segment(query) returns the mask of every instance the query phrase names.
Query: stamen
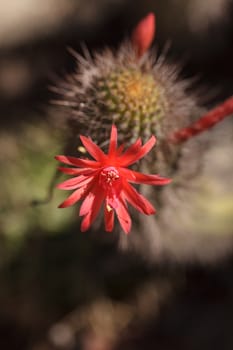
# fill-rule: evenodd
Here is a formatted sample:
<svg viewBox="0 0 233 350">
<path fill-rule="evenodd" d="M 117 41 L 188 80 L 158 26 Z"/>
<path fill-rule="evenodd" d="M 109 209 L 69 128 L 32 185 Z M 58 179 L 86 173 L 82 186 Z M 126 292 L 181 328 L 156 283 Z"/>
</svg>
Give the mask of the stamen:
<svg viewBox="0 0 233 350">
<path fill-rule="evenodd" d="M 110 212 L 114 209 L 108 204 L 106 206 L 107 211 Z"/>
<path fill-rule="evenodd" d="M 103 169 L 100 174 L 100 183 L 103 187 L 104 189 L 108 189 L 116 184 L 116 181 L 120 178 L 119 173 L 116 168 L 112 167 L 107 167 Z"/>
</svg>

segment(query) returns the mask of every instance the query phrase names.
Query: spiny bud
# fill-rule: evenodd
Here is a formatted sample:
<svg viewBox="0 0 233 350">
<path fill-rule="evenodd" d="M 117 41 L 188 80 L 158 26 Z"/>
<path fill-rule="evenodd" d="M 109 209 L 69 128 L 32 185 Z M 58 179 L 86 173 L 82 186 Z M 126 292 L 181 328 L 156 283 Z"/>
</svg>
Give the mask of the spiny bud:
<svg viewBox="0 0 233 350">
<path fill-rule="evenodd" d="M 110 73 L 105 77 L 99 80 L 97 92 L 98 100 L 103 100 L 108 113 L 112 113 L 113 122 L 121 127 L 121 132 L 127 131 L 131 139 L 135 139 L 139 136 L 143 138 L 147 138 L 152 134 L 156 133 L 156 127 L 164 117 L 166 112 L 166 100 L 164 97 L 163 87 L 158 85 L 151 74 L 144 73 L 139 69 L 131 69 L 123 68 Z"/>
</svg>

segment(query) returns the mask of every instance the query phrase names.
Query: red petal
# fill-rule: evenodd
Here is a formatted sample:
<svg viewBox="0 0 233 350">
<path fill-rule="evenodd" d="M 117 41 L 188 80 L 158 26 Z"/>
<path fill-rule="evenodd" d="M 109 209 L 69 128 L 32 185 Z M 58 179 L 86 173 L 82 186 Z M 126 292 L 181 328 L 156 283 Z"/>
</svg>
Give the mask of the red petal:
<svg viewBox="0 0 233 350">
<path fill-rule="evenodd" d="M 84 216 L 88 214 L 88 211 L 89 213 L 92 207 L 93 203 L 93 202 L 95 198 L 93 193 L 89 192 L 89 194 L 87 196 L 84 200 L 81 206 L 79 214 L 80 216 Z"/>
<path fill-rule="evenodd" d="M 64 173 L 70 175 L 76 175 L 80 174 L 85 175 L 89 175 L 94 174 L 92 173 L 96 171 L 89 168 L 70 168 L 62 167 L 58 167 L 58 171 L 59 170 Z"/>
<path fill-rule="evenodd" d="M 119 156 L 120 156 L 123 150 L 125 145 L 123 144 L 121 145 L 120 145 L 116 151 L 116 155 Z"/>
<path fill-rule="evenodd" d="M 145 156 L 152 148 L 155 144 L 156 143 L 156 139 L 153 135 L 141 148 L 137 147 L 134 151 L 132 150 L 129 152 L 128 152 L 132 146 L 120 157 L 120 166 L 126 166 L 130 165 L 134 163 Z"/>
<path fill-rule="evenodd" d="M 76 158 L 77 157 L 73 157 L 62 155 L 57 155 L 59 156 L 55 156 L 55 159 L 65 164 L 77 166 L 78 167 L 91 168 L 95 169 L 100 167 L 101 166 L 100 163 L 92 160 Z"/>
<path fill-rule="evenodd" d="M 90 199 L 89 208 L 89 212 L 85 215 L 83 220 L 81 224 L 81 231 L 83 232 L 89 229 L 90 226 L 95 219 L 101 207 L 102 201 L 103 203 L 104 197 L 103 192 L 99 191 L 99 189 L 93 188 L 92 195 L 93 193 L 93 197 L 91 198 Z"/>
<path fill-rule="evenodd" d="M 153 13 L 149 13 L 145 18 L 141 20 L 133 32 L 132 38 L 132 42 L 139 57 L 146 52 L 149 47 L 150 47 L 155 35 L 155 17 Z"/>
<path fill-rule="evenodd" d="M 117 146 L 117 129 L 115 125 L 112 125 L 110 140 L 108 155 L 110 156 L 114 154 L 115 154 L 115 153 Z"/>
<path fill-rule="evenodd" d="M 95 194 L 93 192 L 89 192 L 87 196 L 84 200 L 80 208 L 79 216 L 80 214 L 80 216 L 84 216 L 88 214 L 88 211 L 89 213 L 93 205 L 93 203 L 95 199 Z"/>
<path fill-rule="evenodd" d="M 128 169 L 124 168 L 120 168 L 119 170 L 122 177 L 126 179 L 130 182 L 142 184 L 155 185 L 165 185 L 171 182 L 172 180 L 168 178 L 164 178 L 158 175 L 149 174 L 145 174 Z"/>
<path fill-rule="evenodd" d="M 81 175 L 80 176 L 67 180 L 57 185 L 57 188 L 64 190 L 70 190 L 75 189 L 82 186 L 86 185 L 94 179 L 94 177 L 89 177 Z"/>
<path fill-rule="evenodd" d="M 104 216 L 105 220 L 105 229 L 107 232 L 111 232 L 113 230 L 114 224 L 114 210 L 108 210 L 105 204 Z"/>
<path fill-rule="evenodd" d="M 127 235 L 130 231 L 131 227 L 131 220 L 126 204 L 122 201 L 124 200 L 119 200 L 119 204 L 117 208 L 115 210 L 119 221 L 122 228 Z"/>
<path fill-rule="evenodd" d="M 101 150 L 99 146 L 94 143 L 91 139 L 81 135 L 80 138 L 83 145 L 92 157 L 98 161 L 101 162 L 106 158 L 106 156 L 102 150 Z"/>
<path fill-rule="evenodd" d="M 136 189 L 126 182 L 124 184 L 124 188 L 123 193 L 127 201 L 138 210 L 138 211 L 147 215 L 150 215 L 155 213 L 155 209 L 147 199 L 136 191 Z"/>
<path fill-rule="evenodd" d="M 88 192 L 89 188 L 85 187 L 87 188 L 82 187 L 73 192 L 66 200 L 59 205 L 59 208 L 65 208 L 70 206 L 74 204 L 78 201 Z"/>
<path fill-rule="evenodd" d="M 142 143 L 140 138 L 133 144 L 121 155 L 120 154 L 118 162 L 121 166 L 122 162 L 124 165 L 122 166 L 124 166 L 128 158 L 132 157 L 135 153 L 136 152 L 138 152 L 140 148 Z"/>
</svg>

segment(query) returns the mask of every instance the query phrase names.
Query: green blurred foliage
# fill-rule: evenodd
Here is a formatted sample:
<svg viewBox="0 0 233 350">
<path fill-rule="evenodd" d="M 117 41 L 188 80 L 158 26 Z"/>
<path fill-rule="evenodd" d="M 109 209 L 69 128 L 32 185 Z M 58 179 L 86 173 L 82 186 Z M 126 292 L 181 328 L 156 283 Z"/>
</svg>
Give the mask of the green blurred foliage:
<svg viewBox="0 0 233 350">
<path fill-rule="evenodd" d="M 62 150 L 62 145 L 59 145 L 58 140 L 52 133 L 50 127 L 44 123 L 39 122 L 32 124 L 22 124 L 17 132 L 9 133 L 3 132 L 1 136 L 1 144 L 2 154 L 0 158 L 0 162 L 1 172 L 0 176 L 1 186 L 1 201 L 0 222 L 1 232 L 9 238 L 17 240 L 21 240 L 27 232 L 37 227 L 41 230 L 49 231 L 53 232 L 57 231 L 61 232 L 71 219 L 71 210 L 58 210 L 57 206 L 64 197 L 64 193 L 54 189 L 53 193 L 54 195 L 49 203 L 33 205 L 33 201 L 43 201 L 48 195 L 48 189 L 57 166 L 54 156 Z"/>
</svg>

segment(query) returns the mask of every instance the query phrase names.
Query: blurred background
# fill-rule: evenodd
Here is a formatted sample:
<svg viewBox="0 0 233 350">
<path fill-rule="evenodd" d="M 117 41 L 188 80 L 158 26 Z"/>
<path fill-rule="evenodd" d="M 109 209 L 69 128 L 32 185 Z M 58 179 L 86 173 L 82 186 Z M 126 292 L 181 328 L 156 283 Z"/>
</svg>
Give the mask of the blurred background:
<svg viewBox="0 0 233 350">
<path fill-rule="evenodd" d="M 61 191 L 55 191 L 53 198 L 48 204 L 37 206 L 30 205 L 33 201 L 45 198 L 56 167 L 54 156 L 62 151 L 64 146 L 51 119 L 56 120 L 56 112 L 50 105 L 53 95 L 48 88 L 56 78 L 73 71 L 76 62 L 66 49 L 70 47 L 81 53 L 81 44 L 85 43 L 90 50 L 100 50 L 107 45 L 114 48 L 130 33 L 138 21 L 149 12 L 155 12 L 157 19 L 156 45 L 160 51 L 170 41 L 169 61 L 183 63 L 183 76 L 188 77 L 197 76 L 200 83 L 213 96 L 204 108 L 220 102 L 233 93 L 233 4 L 231 0 L 88 0 L 33 0 L 7 1 L 0 0 L 0 179 L 1 183 L 0 194 L 0 349 L 15 350 L 68 350 L 81 349 L 85 350 L 150 349 L 164 350 L 233 349 L 233 320 L 233 206 L 232 159 L 233 127 L 232 120 L 226 120 L 215 128 L 212 134 L 213 147 L 206 156 L 211 165 L 212 180 L 214 191 L 203 205 L 203 212 L 208 211 L 205 229 L 201 231 L 206 249 L 197 240 L 194 253 L 189 256 L 190 244 L 188 237 L 179 242 L 174 235 L 172 242 L 168 242 L 174 251 L 172 259 L 163 257 L 148 259 L 147 255 L 132 249 L 120 249 L 116 235 L 92 232 L 80 234 L 75 209 L 58 210 L 57 206 L 66 195 Z M 215 250 L 207 249 L 215 241 Z"/>
</svg>

